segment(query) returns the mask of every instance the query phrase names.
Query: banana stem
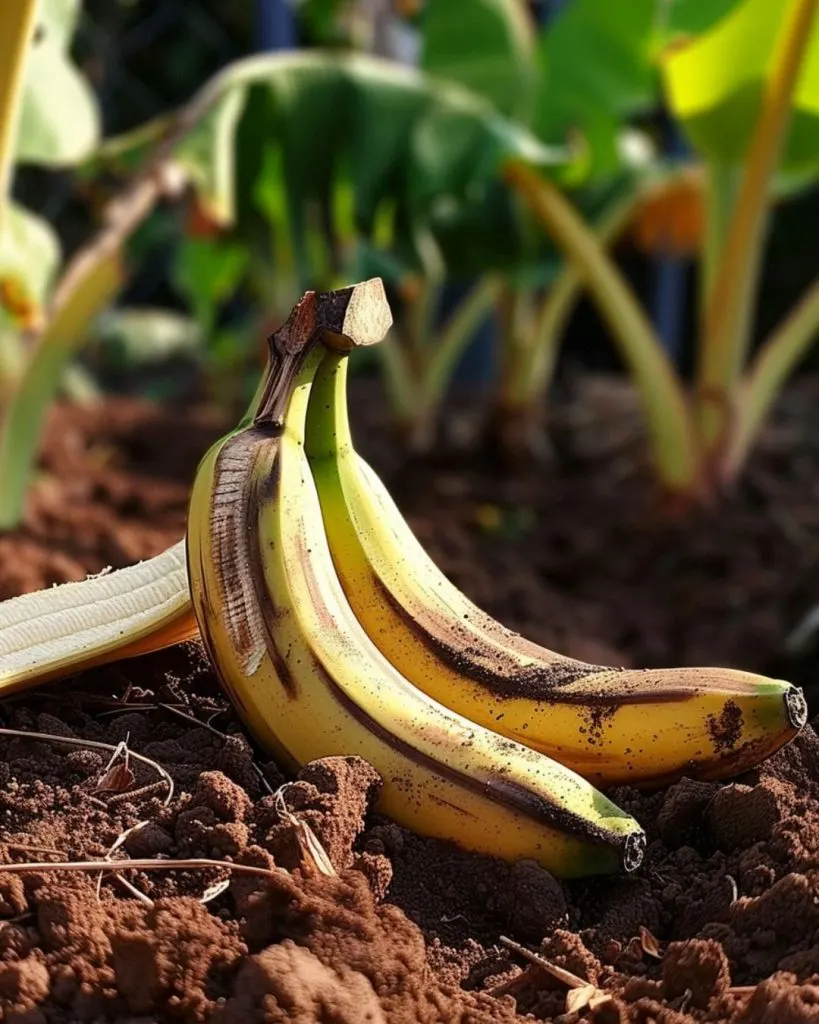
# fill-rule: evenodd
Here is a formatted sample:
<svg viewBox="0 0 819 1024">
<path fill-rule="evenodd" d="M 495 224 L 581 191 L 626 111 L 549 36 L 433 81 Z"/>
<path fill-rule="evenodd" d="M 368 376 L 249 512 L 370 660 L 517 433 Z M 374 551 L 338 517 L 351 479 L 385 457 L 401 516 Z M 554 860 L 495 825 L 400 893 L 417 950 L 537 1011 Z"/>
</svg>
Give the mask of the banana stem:
<svg viewBox="0 0 819 1024">
<path fill-rule="evenodd" d="M 506 179 L 520 191 L 541 224 L 573 262 L 604 317 L 641 394 L 657 473 L 662 483 L 671 491 L 693 496 L 700 484 L 699 454 L 695 446 L 689 405 L 682 384 L 644 312 L 626 281 L 572 205 L 553 184 L 520 162 L 512 162 L 506 168 Z"/>
<path fill-rule="evenodd" d="M 735 205 L 737 193 L 741 178 L 741 166 L 714 160 L 707 163 L 704 188 L 705 217 L 700 258 L 700 299 L 701 343 L 704 343 L 707 312 L 713 297 L 714 283 L 724 247 L 725 239 Z"/>
<path fill-rule="evenodd" d="M 738 474 L 746 460 L 753 441 L 766 418 L 784 382 L 807 351 L 819 331 L 819 278 L 809 288 L 798 303 L 772 332 L 763 344 L 742 383 L 738 411 L 737 427 L 731 439 L 720 474 L 724 481 L 730 483 Z"/>
<path fill-rule="evenodd" d="M 500 294 L 501 286 L 500 279 L 493 275 L 485 275 L 459 304 L 437 337 L 424 377 L 423 392 L 423 403 L 427 412 L 434 414 L 438 410 L 459 359 L 481 322 L 491 309 Z"/>
<path fill-rule="evenodd" d="M 415 411 L 419 404 L 419 387 L 410 361 L 395 332 L 383 340 L 379 350 L 380 364 L 382 372 L 382 377 L 390 406 L 397 421 L 406 427 L 412 423 Z"/>
<path fill-rule="evenodd" d="M 352 448 L 352 441 L 347 402 L 347 385 L 349 358 L 346 354 L 333 351 L 327 351 L 315 372 L 307 413 L 305 437 L 305 449 L 308 459 L 334 458 Z"/>
<path fill-rule="evenodd" d="M 573 262 L 568 261 L 542 301 L 533 334 L 529 343 L 517 350 L 519 357 L 513 362 L 502 403 L 513 408 L 528 408 L 542 400 L 550 385 L 557 359 L 560 338 L 583 289 L 583 276 Z M 639 196 L 636 189 L 612 202 L 601 217 L 595 230 L 600 246 L 610 247 L 623 232 L 634 215 Z"/>
<path fill-rule="evenodd" d="M 751 332 L 751 321 L 769 211 L 768 200 L 771 181 L 780 157 L 790 119 L 793 93 L 807 48 L 819 0 L 792 0 L 780 37 L 777 41 L 771 73 L 766 83 L 759 116 L 751 142 L 744 172 L 721 258 L 715 276 L 706 319 L 699 372 L 698 418 L 700 432 L 707 449 L 712 449 L 721 442 L 730 424 L 734 388 L 745 360 Z"/>
<path fill-rule="evenodd" d="M 33 35 L 36 6 L 36 0 L 6 0 L 0 7 L 0 228 L 2 228 L 12 183 L 12 170 L 23 91 L 25 65 L 29 45 Z"/>
</svg>

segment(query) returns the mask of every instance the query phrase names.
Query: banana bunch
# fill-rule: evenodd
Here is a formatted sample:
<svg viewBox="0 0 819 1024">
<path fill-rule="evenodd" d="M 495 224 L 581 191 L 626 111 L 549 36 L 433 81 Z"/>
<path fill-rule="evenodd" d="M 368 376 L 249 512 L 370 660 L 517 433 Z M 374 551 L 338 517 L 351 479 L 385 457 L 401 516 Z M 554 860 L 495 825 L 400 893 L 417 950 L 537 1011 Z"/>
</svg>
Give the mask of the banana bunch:
<svg viewBox="0 0 819 1024">
<path fill-rule="evenodd" d="M 24 686 L 96 663 L 161 646 L 192 634 L 195 622 L 223 685 L 252 733 L 287 767 L 335 754 L 358 754 L 370 762 L 384 779 L 379 809 L 417 831 L 506 859 L 533 858 L 562 878 L 633 869 L 641 862 L 646 841 L 640 826 L 594 787 L 624 782 L 653 786 L 685 775 L 724 778 L 758 762 L 795 736 L 808 717 L 801 691 L 784 682 L 728 669 L 621 670 L 585 664 L 537 646 L 508 630 L 471 604 L 426 555 L 379 480 L 353 448 L 347 414 L 347 367 L 350 350 L 381 341 L 392 321 L 380 280 L 333 292 L 306 295 L 271 340 L 268 369 L 242 424 L 205 454 L 193 485 L 185 546 L 188 572 L 180 571 L 182 544 L 141 565 L 0 604 L 0 690 Z"/>
<path fill-rule="evenodd" d="M 295 767 L 322 756 L 357 754 L 369 761 L 382 776 L 381 810 L 422 833 L 507 859 L 534 858 L 560 876 L 574 876 L 634 868 L 641 862 L 645 839 L 639 825 L 580 776 L 551 759 L 452 712 L 414 686 L 383 655 L 352 611 L 333 563 L 316 487 L 305 452 L 305 427 L 313 379 L 328 349 L 379 342 L 389 325 L 389 313 L 379 282 L 320 296 L 307 293 L 283 329 L 273 336 L 267 382 L 252 423 L 214 445 L 201 464 L 192 491 L 187 538 L 191 595 L 202 638 L 225 687 L 254 735 L 285 764 Z"/>
</svg>

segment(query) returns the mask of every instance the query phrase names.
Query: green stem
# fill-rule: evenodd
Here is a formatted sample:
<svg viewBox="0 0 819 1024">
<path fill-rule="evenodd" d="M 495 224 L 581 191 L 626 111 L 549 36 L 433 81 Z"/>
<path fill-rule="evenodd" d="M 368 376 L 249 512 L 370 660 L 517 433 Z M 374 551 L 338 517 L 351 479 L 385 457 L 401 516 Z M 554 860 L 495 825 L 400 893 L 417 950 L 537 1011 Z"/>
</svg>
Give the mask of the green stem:
<svg viewBox="0 0 819 1024">
<path fill-rule="evenodd" d="M 594 234 L 556 187 L 524 164 L 512 161 L 506 168 L 506 179 L 521 192 L 537 219 L 572 261 L 607 323 L 640 392 L 644 407 L 654 462 L 661 482 L 671 490 L 692 494 L 697 490 L 700 480 L 698 451 L 695 446 L 690 411 L 682 385 L 650 323 L 625 279 L 600 245 Z"/>
<path fill-rule="evenodd" d="M 780 157 L 790 119 L 793 93 L 809 40 L 818 0 L 792 0 L 774 55 L 771 74 L 767 80 L 739 191 L 716 275 L 708 308 L 699 377 L 699 426 L 706 448 L 713 450 L 722 443 L 730 427 L 735 387 L 746 359 L 755 295 L 760 269 L 769 208 L 768 200 L 771 181 Z"/>
<path fill-rule="evenodd" d="M 761 347 L 742 383 L 736 423 L 721 471 L 722 481 L 729 483 L 734 480 L 742 468 L 754 441 L 785 381 L 805 354 L 819 332 L 819 278 L 804 293 L 798 303 L 771 333 Z"/>
<path fill-rule="evenodd" d="M 36 0 L 5 0 L 0 6 L 0 227 L 4 216 L 11 190 L 13 159 L 16 142 L 24 80 L 24 73 L 29 44 L 33 33 L 36 7 Z"/>
<path fill-rule="evenodd" d="M 714 285 L 740 183 L 742 169 L 740 165 L 714 160 L 707 162 L 704 194 L 705 204 L 705 220 L 700 267 L 701 271 L 700 292 L 700 318 L 704 328 L 708 307 L 712 299 Z M 702 339 L 706 335 L 703 328 Z"/>
<path fill-rule="evenodd" d="M 25 359 L 20 336 L 12 328 L 0 328 L 0 409 L 2 409 L 4 397 L 10 395 L 22 372 Z"/>
<path fill-rule="evenodd" d="M 573 262 L 567 261 L 566 265 L 553 283 L 541 304 L 531 342 L 518 350 L 519 357 L 512 366 L 502 400 L 503 404 L 513 408 L 530 407 L 541 400 L 549 388 L 556 363 L 560 339 L 572 312 L 583 290 L 583 276 Z M 639 193 L 635 190 L 611 202 L 594 229 L 598 242 L 602 247 L 608 247 L 616 241 L 631 220 L 638 204 Z"/>
<path fill-rule="evenodd" d="M 485 275 L 458 305 L 439 334 L 424 376 L 422 400 L 428 414 L 437 411 L 443 399 L 458 360 L 480 324 L 498 298 L 501 288 L 501 281 L 495 275 Z"/>
<path fill-rule="evenodd" d="M 0 530 L 14 528 L 21 518 L 27 484 L 35 458 L 45 416 L 68 360 L 84 338 L 94 317 L 111 302 L 122 284 L 124 275 L 120 250 L 112 247 L 100 259 L 92 252 L 75 264 L 71 273 L 65 275 L 54 297 L 52 316 L 43 332 L 37 338 L 18 384 L 5 411 L 0 432 Z"/>
<path fill-rule="evenodd" d="M 378 347 L 382 371 L 382 377 L 390 406 L 394 417 L 401 426 L 406 427 L 411 424 L 419 402 L 418 387 L 409 361 L 393 331 Z"/>
</svg>

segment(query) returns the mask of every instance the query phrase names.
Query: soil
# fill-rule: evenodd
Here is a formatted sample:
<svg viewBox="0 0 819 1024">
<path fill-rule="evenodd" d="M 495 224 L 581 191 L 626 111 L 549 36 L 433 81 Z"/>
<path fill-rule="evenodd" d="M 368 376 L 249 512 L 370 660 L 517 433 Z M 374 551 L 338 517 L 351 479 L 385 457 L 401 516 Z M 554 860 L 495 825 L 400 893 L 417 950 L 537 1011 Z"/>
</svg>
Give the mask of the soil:
<svg viewBox="0 0 819 1024">
<path fill-rule="evenodd" d="M 331 759 L 308 766 L 283 793 L 288 809 L 312 829 L 338 874 L 324 875 L 273 794 L 284 781 L 277 766 L 250 745 L 197 645 L 191 644 L 84 674 L 2 702 L 0 725 L 62 737 L 64 742 L 0 736 L 0 863 L 126 858 L 206 858 L 269 869 L 270 876 L 239 875 L 219 867 L 127 872 L 127 876 L 84 874 L 39 870 L 0 874 L 0 1019 L 24 1024 L 77 1021 L 356 1022 L 581 1022 L 786 1024 L 819 1020 L 819 744 L 812 728 L 764 765 L 727 785 L 686 780 L 652 795 L 619 787 L 611 796 L 640 820 L 650 837 L 646 863 L 635 876 L 561 884 L 533 863 L 504 864 L 420 838 L 373 812 L 378 779 L 357 759 Z M 554 408 L 554 459 L 528 473 L 502 474 L 451 453 L 412 467 L 394 462 L 382 415 L 365 386 L 355 407 L 362 444 L 434 557 L 472 597 L 517 629 L 575 656 L 621 664 L 721 663 L 759 670 L 782 664 L 786 634 L 817 598 L 819 425 L 818 385 L 807 380 L 791 391 L 737 493 L 721 509 L 684 524 L 659 518 L 642 461 L 638 419 L 630 393 L 614 380 L 590 379 L 580 399 Z M 200 454 L 224 426 L 205 413 L 172 414 L 127 400 L 92 409 L 56 409 L 24 527 L 0 539 L 0 594 L 6 596 L 149 556 L 177 539 L 184 525 L 187 489 Z M 567 1007 L 567 986 L 500 941 L 503 934 L 588 983 Z M 64 743 L 69 738 L 127 746 L 163 766 L 175 783 L 173 798 L 153 768 L 123 754 L 108 771 L 108 752 Z"/>
</svg>

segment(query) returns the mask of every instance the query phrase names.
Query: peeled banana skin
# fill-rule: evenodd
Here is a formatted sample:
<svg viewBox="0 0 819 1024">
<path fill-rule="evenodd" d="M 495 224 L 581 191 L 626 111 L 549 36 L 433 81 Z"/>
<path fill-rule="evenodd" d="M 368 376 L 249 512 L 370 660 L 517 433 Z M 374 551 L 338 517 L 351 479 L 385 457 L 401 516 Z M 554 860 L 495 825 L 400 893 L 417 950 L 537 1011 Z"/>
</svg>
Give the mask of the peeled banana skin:
<svg viewBox="0 0 819 1024">
<path fill-rule="evenodd" d="M 597 784 L 659 785 L 685 775 L 709 779 L 728 777 L 754 765 L 794 737 L 808 718 L 802 692 L 786 682 L 727 668 L 628 670 L 589 665 L 542 648 L 510 631 L 472 604 L 441 572 L 424 551 L 375 473 L 355 452 L 349 428 L 346 389 L 348 357 L 343 353 L 329 352 L 318 371 L 308 411 L 307 453 L 319 493 L 334 564 L 351 606 L 368 635 L 392 664 L 425 693 L 471 720 L 553 757 Z"/>
<path fill-rule="evenodd" d="M 297 765 L 331 754 L 359 754 L 373 765 L 384 780 L 379 808 L 418 832 L 458 843 L 468 849 L 510 859 L 533 858 L 561 877 L 609 872 L 639 865 L 646 840 L 638 824 L 583 779 L 555 761 L 454 714 L 411 685 L 378 651 L 350 609 L 332 562 L 318 498 L 303 448 L 305 418 L 312 377 L 326 346 L 360 342 L 333 292 L 329 297 L 308 295 L 294 314 L 301 324 L 284 328 L 285 342 L 274 335 L 271 347 L 270 388 L 252 424 L 216 445 L 202 462 L 193 487 L 187 536 L 192 600 L 202 636 L 225 687 L 249 728 L 284 764 Z M 366 299 L 380 309 L 384 294 L 372 288 Z M 292 341 L 301 332 L 303 351 Z"/>
<path fill-rule="evenodd" d="M 0 692 L 7 694 L 98 665 L 169 646 L 199 635 L 190 602 L 185 559 L 185 545 L 183 539 L 156 557 L 116 571 L 99 574 L 80 582 L 68 583 L 0 602 Z"/>
</svg>

